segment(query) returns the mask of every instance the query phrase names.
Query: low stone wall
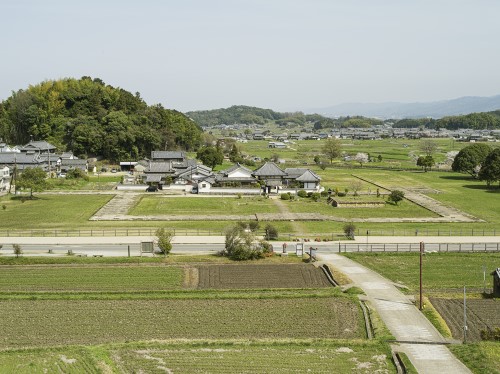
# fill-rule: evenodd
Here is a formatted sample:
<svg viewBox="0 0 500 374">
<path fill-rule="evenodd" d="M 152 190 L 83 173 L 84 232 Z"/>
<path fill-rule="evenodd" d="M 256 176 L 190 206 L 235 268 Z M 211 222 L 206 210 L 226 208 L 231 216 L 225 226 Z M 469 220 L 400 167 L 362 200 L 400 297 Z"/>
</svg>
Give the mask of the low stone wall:
<svg viewBox="0 0 500 374">
<path fill-rule="evenodd" d="M 342 208 L 380 208 L 385 206 L 385 202 L 383 201 L 341 201 L 334 199 L 333 199 L 331 203 L 333 207 Z"/>
</svg>

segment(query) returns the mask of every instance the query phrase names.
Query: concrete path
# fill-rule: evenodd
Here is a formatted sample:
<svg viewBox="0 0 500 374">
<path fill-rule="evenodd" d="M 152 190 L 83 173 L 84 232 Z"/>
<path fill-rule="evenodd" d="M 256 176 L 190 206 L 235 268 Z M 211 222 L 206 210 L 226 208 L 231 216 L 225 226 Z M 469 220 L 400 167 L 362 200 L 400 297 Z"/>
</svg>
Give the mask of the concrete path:
<svg viewBox="0 0 500 374">
<path fill-rule="evenodd" d="M 405 295 L 400 292 L 391 282 L 377 273 L 351 260 L 336 254 L 324 254 L 319 257 L 348 276 L 359 287 L 366 293 L 368 300 L 377 311 L 386 325 L 399 343 L 400 350 L 405 352 L 419 373 L 426 374 L 459 373 L 470 373 L 470 370 L 457 359 L 452 354 L 444 344 L 446 341 L 441 335 Z"/>
</svg>

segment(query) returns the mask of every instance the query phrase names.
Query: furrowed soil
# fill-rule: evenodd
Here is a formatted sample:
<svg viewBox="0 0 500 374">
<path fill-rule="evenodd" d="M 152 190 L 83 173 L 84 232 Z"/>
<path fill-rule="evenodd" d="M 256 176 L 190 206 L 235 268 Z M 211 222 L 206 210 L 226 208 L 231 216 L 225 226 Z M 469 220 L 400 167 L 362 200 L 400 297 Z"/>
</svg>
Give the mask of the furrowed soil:
<svg viewBox="0 0 500 374">
<path fill-rule="evenodd" d="M 254 264 L 242 265 L 201 265 L 197 267 L 199 272 L 199 282 L 198 287 L 201 289 L 244 289 L 267 288 L 319 288 L 332 286 L 328 281 L 323 271 L 309 264 L 253 265 Z"/>
<path fill-rule="evenodd" d="M 492 299 L 472 299 L 466 301 L 467 321 L 468 328 L 467 333 L 467 341 L 481 341 L 481 331 L 489 329 L 500 328 L 500 301 Z M 453 338 L 463 340 L 463 328 L 464 324 L 463 303 L 463 299 L 454 299 L 430 298 L 431 302 L 436 309 L 445 320 L 452 333 Z"/>
<path fill-rule="evenodd" d="M 352 300 L 345 298 L 280 298 L 276 299 L 203 299 L 125 300 L 8 300 L 0 301 L 0 314 L 2 318 L 2 333 L 0 337 L 0 348 L 11 348 L 82 344 L 95 344 L 115 342 L 174 339 L 178 338 L 193 339 L 312 338 L 338 338 L 347 339 L 364 338 L 364 328 L 359 317 L 359 306 Z"/>
</svg>

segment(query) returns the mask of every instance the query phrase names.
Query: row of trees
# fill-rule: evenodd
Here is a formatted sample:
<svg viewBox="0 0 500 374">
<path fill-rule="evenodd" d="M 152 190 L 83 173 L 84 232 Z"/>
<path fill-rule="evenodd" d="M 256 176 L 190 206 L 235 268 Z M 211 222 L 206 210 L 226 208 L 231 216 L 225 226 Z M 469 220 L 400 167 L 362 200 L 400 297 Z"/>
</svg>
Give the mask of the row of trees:
<svg viewBox="0 0 500 374">
<path fill-rule="evenodd" d="M 47 81 L 16 92 L 0 104 L 0 138 L 11 144 L 26 144 L 32 136 L 35 140 L 46 140 L 55 145 L 60 151 L 69 150 L 80 156 L 90 156 L 99 155 L 112 161 L 125 160 L 148 156 L 152 150 L 165 149 L 173 149 L 196 150 L 201 144 L 201 129 L 194 121 L 179 112 L 163 108 L 160 104 L 148 106 L 138 93 L 133 94 L 123 89 L 110 86 L 97 78 L 84 77 L 78 80 L 71 78 L 53 81 Z"/>
</svg>

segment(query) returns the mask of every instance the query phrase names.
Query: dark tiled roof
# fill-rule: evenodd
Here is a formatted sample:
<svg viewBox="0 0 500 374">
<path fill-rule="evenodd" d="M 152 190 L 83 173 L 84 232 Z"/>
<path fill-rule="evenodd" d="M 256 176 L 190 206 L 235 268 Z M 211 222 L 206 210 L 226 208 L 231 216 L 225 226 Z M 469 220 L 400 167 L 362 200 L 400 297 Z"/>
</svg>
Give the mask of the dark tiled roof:
<svg viewBox="0 0 500 374">
<path fill-rule="evenodd" d="M 31 164 L 35 165 L 39 163 L 37 159 L 35 154 L 30 154 L 15 152 L 3 152 L 1 153 L 0 154 L 0 164 L 16 164 L 14 163 L 23 164 Z"/>
<path fill-rule="evenodd" d="M 145 172 L 148 173 L 169 173 L 174 171 L 171 167 L 170 162 L 162 162 L 158 161 L 156 162 L 151 162 Z"/>
<path fill-rule="evenodd" d="M 236 170 L 240 169 L 249 174 L 252 174 L 252 171 L 244 166 L 238 163 L 237 163 L 225 170 L 220 171 L 221 174 L 227 175 Z"/>
<path fill-rule="evenodd" d="M 151 157 L 153 160 L 158 159 L 184 159 L 185 157 L 185 153 L 180 151 L 152 151 L 151 153 Z"/>
<path fill-rule="evenodd" d="M 61 166 L 86 166 L 87 164 L 87 160 L 83 159 L 62 159 L 61 162 Z"/>
<path fill-rule="evenodd" d="M 308 169 L 306 168 L 287 168 L 284 170 L 288 177 L 294 179 L 300 176 L 305 173 Z"/>
<path fill-rule="evenodd" d="M 43 151 L 52 150 L 56 149 L 56 147 L 49 143 L 45 141 L 31 141 L 31 142 L 27 144 L 23 147 L 20 149 L 23 151 L 34 150 L 38 150 Z"/>
<path fill-rule="evenodd" d="M 146 177 L 145 183 L 152 182 L 161 182 L 162 178 L 162 175 L 156 174 L 147 174 Z"/>
<path fill-rule="evenodd" d="M 254 176 L 264 177 L 273 176 L 284 176 L 286 175 L 284 171 L 279 168 L 275 163 L 271 162 L 266 162 L 266 163 L 256 170 L 253 173 Z"/>
<path fill-rule="evenodd" d="M 303 182 L 318 182 L 321 178 L 310 170 L 306 170 L 302 175 L 296 178 L 296 181 Z"/>
</svg>

